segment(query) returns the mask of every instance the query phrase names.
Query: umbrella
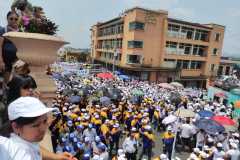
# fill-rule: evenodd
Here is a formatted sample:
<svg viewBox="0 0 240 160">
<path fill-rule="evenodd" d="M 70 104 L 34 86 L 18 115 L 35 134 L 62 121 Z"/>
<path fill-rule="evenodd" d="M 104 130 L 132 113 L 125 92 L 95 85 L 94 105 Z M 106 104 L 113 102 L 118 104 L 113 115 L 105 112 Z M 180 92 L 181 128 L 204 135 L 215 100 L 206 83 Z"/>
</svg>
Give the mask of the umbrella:
<svg viewBox="0 0 240 160">
<path fill-rule="evenodd" d="M 157 84 L 162 88 L 173 90 L 175 89 L 173 86 L 167 83 L 159 83 L 161 84 Z"/>
<path fill-rule="evenodd" d="M 234 126 L 224 125 L 225 130 L 229 132 L 233 132 L 237 131 L 237 127 Z"/>
<path fill-rule="evenodd" d="M 213 134 L 215 135 L 217 133 L 222 132 L 226 129 L 223 126 L 216 122 L 210 119 L 201 119 L 199 120 L 194 123 L 196 127 L 199 127 L 197 128 L 202 129 L 209 134 Z"/>
<path fill-rule="evenodd" d="M 130 98 L 130 102 L 133 104 L 140 104 L 142 99 L 142 98 L 138 96 L 134 96 Z"/>
<path fill-rule="evenodd" d="M 69 97 L 68 101 L 71 103 L 75 104 L 80 102 L 81 101 L 81 97 L 79 96 L 74 95 L 74 96 Z"/>
<path fill-rule="evenodd" d="M 205 110 L 201 110 L 201 111 L 197 113 L 199 114 L 201 118 L 208 117 L 213 117 L 214 115 L 214 113 L 210 111 Z"/>
<path fill-rule="evenodd" d="M 237 95 L 240 95 L 240 88 L 235 88 L 230 91 L 230 92 Z"/>
<path fill-rule="evenodd" d="M 64 89 L 62 92 L 63 95 L 68 96 L 66 95 L 70 95 L 74 92 L 72 90 L 68 89 Z"/>
<path fill-rule="evenodd" d="M 240 108 L 236 109 L 234 109 L 233 113 L 232 111 L 232 116 L 235 118 L 240 117 Z M 240 125 L 240 124 L 239 123 L 239 125 Z"/>
<path fill-rule="evenodd" d="M 109 97 L 103 96 L 105 97 L 101 97 L 100 99 L 100 103 L 105 106 L 107 106 L 111 104 L 111 101 Z"/>
<path fill-rule="evenodd" d="M 119 75 L 123 74 L 119 71 L 114 71 L 114 74 Z"/>
<path fill-rule="evenodd" d="M 222 125 L 230 125 L 231 126 L 236 124 L 233 120 L 228 117 L 224 116 L 213 116 L 211 119 L 217 122 Z"/>
<path fill-rule="evenodd" d="M 178 88 L 184 88 L 184 87 L 181 83 L 177 82 L 171 82 L 170 85 L 171 85 Z"/>
<path fill-rule="evenodd" d="M 95 103 L 99 102 L 99 98 L 95 96 L 89 96 L 87 100 L 90 102 Z"/>
<path fill-rule="evenodd" d="M 123 80 L 130 80 L 130 78 L 126 75 L 119 75 L 119 78 Z"/>
<path fill-rule="evenodd" d="M 171 92 L 170 95 L 169 100 L 173 103 L 178 104 L 182 101 L 181 96 L 178 92 Z"/>
<path fill-rule="evenodd" d="M 106 73 L 101 73 L 97 74 L 98 79 L 99 78 L 106 79 L 113 79 L 113 75 L 111 73 L 105 72 Z"/>
<path fill-rule="evenodd" d="M 177 117 L 173 115 L 168 115 L 170 116 L 165 117 L 162 122 L 162 123 L 166 125 L 174 122 L 177 120 Z"/>
<path fill-rule="evenodd" d="M 144 94 L 145 93 L 141 90 L 137 89 L 133 89 L 132 94 L 135 96 L 143 96 Z"/>
<path fill-rule="evenodd" d="M 179 109 L 175 112 L 175 115 L 182 118 L 193 117 L 195 116 L 195 114 L 192 110 L 186 109 L 181 109 L 183 108 Z"/>
<path fill-rule="evenodd" d="M 108 96 L 109 95 L 108 90 L 106 87 L 100 87 L 102 88 L 98 88 L 95 92 L 98 97 Z"/>
<path fill-rule="evenodd" d="M 223 92 L 219 92 L 214 95 L 215 96 L 221 98 L 227 99 L 229 97 Z"/>
<path fill-rule="evenodd" d="M 108 89 L 108 94 L 111 99 L 116 100 L 121 100 L 122 98 L 122 91 L 119 89 L 115 88 L 112 88 Z"/>
<path fill-rule="evenodd" d="M 240 100 L 239 100 L 235 102 L 234 105 L 235 108 L 240 108 Z"/>
</svg>

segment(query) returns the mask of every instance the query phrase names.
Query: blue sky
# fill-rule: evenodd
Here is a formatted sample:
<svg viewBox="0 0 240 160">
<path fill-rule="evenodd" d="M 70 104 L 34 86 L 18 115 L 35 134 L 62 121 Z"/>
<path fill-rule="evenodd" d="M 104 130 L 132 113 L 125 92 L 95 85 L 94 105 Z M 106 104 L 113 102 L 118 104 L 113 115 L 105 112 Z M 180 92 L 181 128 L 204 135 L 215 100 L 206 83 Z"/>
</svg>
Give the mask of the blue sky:
<svg viewBox="0 0 240 160">
<path fill-rule="evenodd" d="M 28 0 L 34 5 L 39 5 L 43 7 L 47 16 L 60 25 L 58 35 L 63 37 L 70 42 L 72 47 L 81 48 L 90 47 L 90 32 L 89 30 L 92 25 L 96 23 L 108 20 L 117 16 L 126 9 L 136 6 L 144 7 L 152 9 L 159 9 L 168 10 L 170 16 L 176 18 L 199 23 L 208 23 L 212 22 L 226 26 L 223 53 L 229 55 L 240 56 L 240 44 L 239 46 L 240 38 L 240 0 Z M 10 7 L 12 0 L 0 0 L 0 25 L 5 25 L 6 23 L 5 16 Z"/>
</svg>

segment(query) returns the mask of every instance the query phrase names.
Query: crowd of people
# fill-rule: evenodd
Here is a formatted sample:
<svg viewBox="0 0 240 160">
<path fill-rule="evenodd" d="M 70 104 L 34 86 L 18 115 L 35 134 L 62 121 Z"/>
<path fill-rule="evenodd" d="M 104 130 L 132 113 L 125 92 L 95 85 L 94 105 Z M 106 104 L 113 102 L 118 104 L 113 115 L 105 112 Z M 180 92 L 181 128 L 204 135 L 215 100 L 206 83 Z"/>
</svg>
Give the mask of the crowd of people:
<svg viewBox="0 0 240 160">
<path fill-rule="evenodd" d="M 204 100 L 203 98 L 206 93 L 204 90 L 192 90 L 181 88 L 176 88 L 172 90 L 159 87 L 156 83 L 143 82 L 139 81 L 122 81 L 117 78 L 113 79 L 101 79 L 92 74 L 86 78 L 80 78 L 75 73 L 65 75 L 58 73 L 54 73 L 55 82 L 58 87 L 56 98 L 53 101 L 53 106 L 59 108 L 59 112 L 54 113 L 55 117 L 51 126 L 53 145 L 56 152 L 69 152 L 80 159 L 101 159 L 105 160 L 110 159 L 141 159 L 144 157 L 148 159 L 172 159 L 173 152 L 180 152 L 184 151 L 190 153 L 189 160 L 201 159 L 214 159 L 238 159 L 240 154 L 239 149 L 239 134 L 237 128 L 229 130 L 227 127 L 223 129 L 215 130 L 214 131 L 199 127 L 196 123 L 203 119 L 209 120 L 210 117 L 201 116 L 200 111 L 208 111 L 215 115 L 226 116 L 232 119 L 231 114 L 234 109 L 233 105 L 225 105 L 215 101 Z M 178 111 L 184 110 L 191 111 L 195 114 L 177 116 Z M 162 147 L 157 149 L 161 155 L 157 155 L 152 152 L 157 143 L 162 143 Z M 196 94 L 192 95 L 193 91 Z"/>
<path fill-rule="evenodd" d="M 50 154 L 41 147 L 41 157 L 38 153 L 40 149 L 35 143 L 42 139 L 47 127 L 46 120 L 46 114 L 51 110 L 46 110 L 45 106 L 35 98 L 32 99 L 28 97 L 35 97 L 39 98 L 40 94 L 36 91 L 37 85 L 34 79 L 29 75 L 30 71 L 26 63 L 18 59 L 16 55 L 17 49 L 11 41 L 1 38 L 2 54 L 0 57 L 0 101 L 1 121 L 5 121 L 10 120 L 12 128 L 10 139 L 4 138 L 0 135 L 0 156 L 6 155 L 5 159 L 9 159 L 8 155 L 13 159 L 24 159 L 26 155 L 31 154 L 38 159 L 44 158 L 53 159 L 72 159 L 72 155 L 78 159 L 89 160 L 107 160 L 111 159 L 120 160 L 152 159 L 161 160 L 179 159 L 175 153 L 187 152 L 189 156 L 185 159 L 194 160 L 240 160 L 239 141 L 239 117 L 231 117 L 234 110 L 234 104 L 223 104 L 217 101 L 204 99 L 206 91 L 199 89 L 185 89 L 181 87 L 164 88 L 156 83 L 145 82 L 132 80 L 124 81 L 115 76 L 110 79 L 99 78 L 94 75 L 90 75 L 84 78 L 72 73 L 63 74 L 59 73 L 52 73 L 53 78 L 58 88 L 56 94 L 56 98 L 52 101 L 52 106 L 59 109 L 54 111 L 50 127 L 53 147 L 56 154 Z M 6 17 L 8 23 L 6 27 L 0 27 L 0 36 L 7 32 L 19 30 L 17 23 L 19 16 L 16 12 L 10 11 Z M 232 125 L 225 125 L 217 123 L 212 118 L 216 116 L 222 116 L 231 120 L 235 118 Z M 21 145 L 24 144 L 28 150 L 27 154 L 11 152 L 7 155 L 2 146 L 6 149 L 11 144 L 15 150 L 22 150 Z M 36 125 L 37 121 L 39 125 L 44 126 L 39 134 L 36 130 L 28 129 L 24 133 L 22 129 L 26 126 Z M 31 117 L 23 117 L 27 114 L 32 114 L 37 113 Z M 32 134 L 40 137 L 29 137 L 30 130 Z M 30 108 L 33 106 L 29 102 L 36 104 L 36 108 Z M 25 105 L 25 110 L 21 110 L 21 105 Z M 44 111 L 39 114 L 39 110 Z M 34 148 L 33 152 L 30 148 Z"/>
</svg>

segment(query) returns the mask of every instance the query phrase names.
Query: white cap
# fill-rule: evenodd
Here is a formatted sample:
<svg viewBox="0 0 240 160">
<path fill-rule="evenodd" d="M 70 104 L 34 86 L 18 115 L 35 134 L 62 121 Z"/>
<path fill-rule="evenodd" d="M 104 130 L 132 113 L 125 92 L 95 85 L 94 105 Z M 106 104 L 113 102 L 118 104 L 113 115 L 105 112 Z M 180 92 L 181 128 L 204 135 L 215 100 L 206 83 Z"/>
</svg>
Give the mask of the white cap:
<svg viewBox="0 0 240 160">
<path fill-rule="evenodd" d="M 120 156 L 121 155 L 125 155 L 125 154 L 123 149 L 118 149 L 118 155 Z"/>
<path fill-rule="evenodd" d="M 10 104 L 8 108 L 8 112 L 9 120 L 15 120 L 20 117 L 37 117 L 43 115 L 56 109 L 57 108 L 47 108 L 39 99 L 32 97 L 21 97 L 10 103 Z"/>
<path fill-rule="evenodd" d="M 170 126 L 168 126 L 167 129 L 167 131 L 172 131 L 172 127 Z"/>
<path fill-rule="evenodd" d="M 165 154 L 161 154 L 160 157 L 161 160 L 167 160 L 167 155 Z"/>
<path fill-rule="evenodd" d="M 200 151 L 200 149 L 199 148 L 195 148 L 192 150 L 196 153 L 199 153 Z"/>
<path fill-rule="evenodd" d="M 233 133 L 232 135 L 239 138 L 239 133 Z"/>
<path fill-rule="evenodd" d="M 197 159 L 197 156 L 195 154 L 191 153 L 189 159 L 193 160 Z"/>
<path fill-rule="evenodd" d="M 230 143 L 230 146 L 235 149 L 239 148 L 238 147 L 236 143 Z"/>
<path fill-rule="evenodd" d="M 207 141 L 209 142 L 213 142 L 215 141 L 211 138 L 208 138 Z"/>
<path fill-rule="evenodd" d="M 223 147 L 222 143 L 217 143 L 217 147 L 222 148 Z"/>
<path fill-rule="evenodd" d="M 99 160 L 100 158 L 100 156 L 98 155 L 94 155 L 92 159 L 93 160 Z"/>
</svg>

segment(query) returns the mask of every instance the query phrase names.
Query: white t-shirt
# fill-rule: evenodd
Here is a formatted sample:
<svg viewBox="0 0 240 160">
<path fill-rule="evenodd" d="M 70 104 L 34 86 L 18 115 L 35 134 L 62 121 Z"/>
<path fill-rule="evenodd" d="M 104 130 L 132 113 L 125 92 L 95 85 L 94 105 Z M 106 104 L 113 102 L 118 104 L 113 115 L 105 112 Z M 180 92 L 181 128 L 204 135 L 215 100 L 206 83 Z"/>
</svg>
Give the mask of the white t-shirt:
<svg viewBox="0 0 240 160">
<path fill-rule="evenodd" d="M 227 151 L 227 156 L 228 154 L 231 158 L 231 160 L 239 160 L 240 158 L 240 151 L 236 149 L 237 150 L 231 149 Z"/>
<path fill-rule="evenodd" d="M 192 136 L 193 132 L 193 127 L 189 124 L 183 124 L 181 127 L 181 137 L 186 138 L 190 138 Z"/>
<path fill-rule="evenodd" d="M 42 160 L 42 158 L 40 152 L 40 148 L 38 143 L 31 143 L 24 140 L 15 134 L 11 134 L 10 138 L 8 138 L 0 136 L 0 156 L 2 160 Z"/>
</svg>

